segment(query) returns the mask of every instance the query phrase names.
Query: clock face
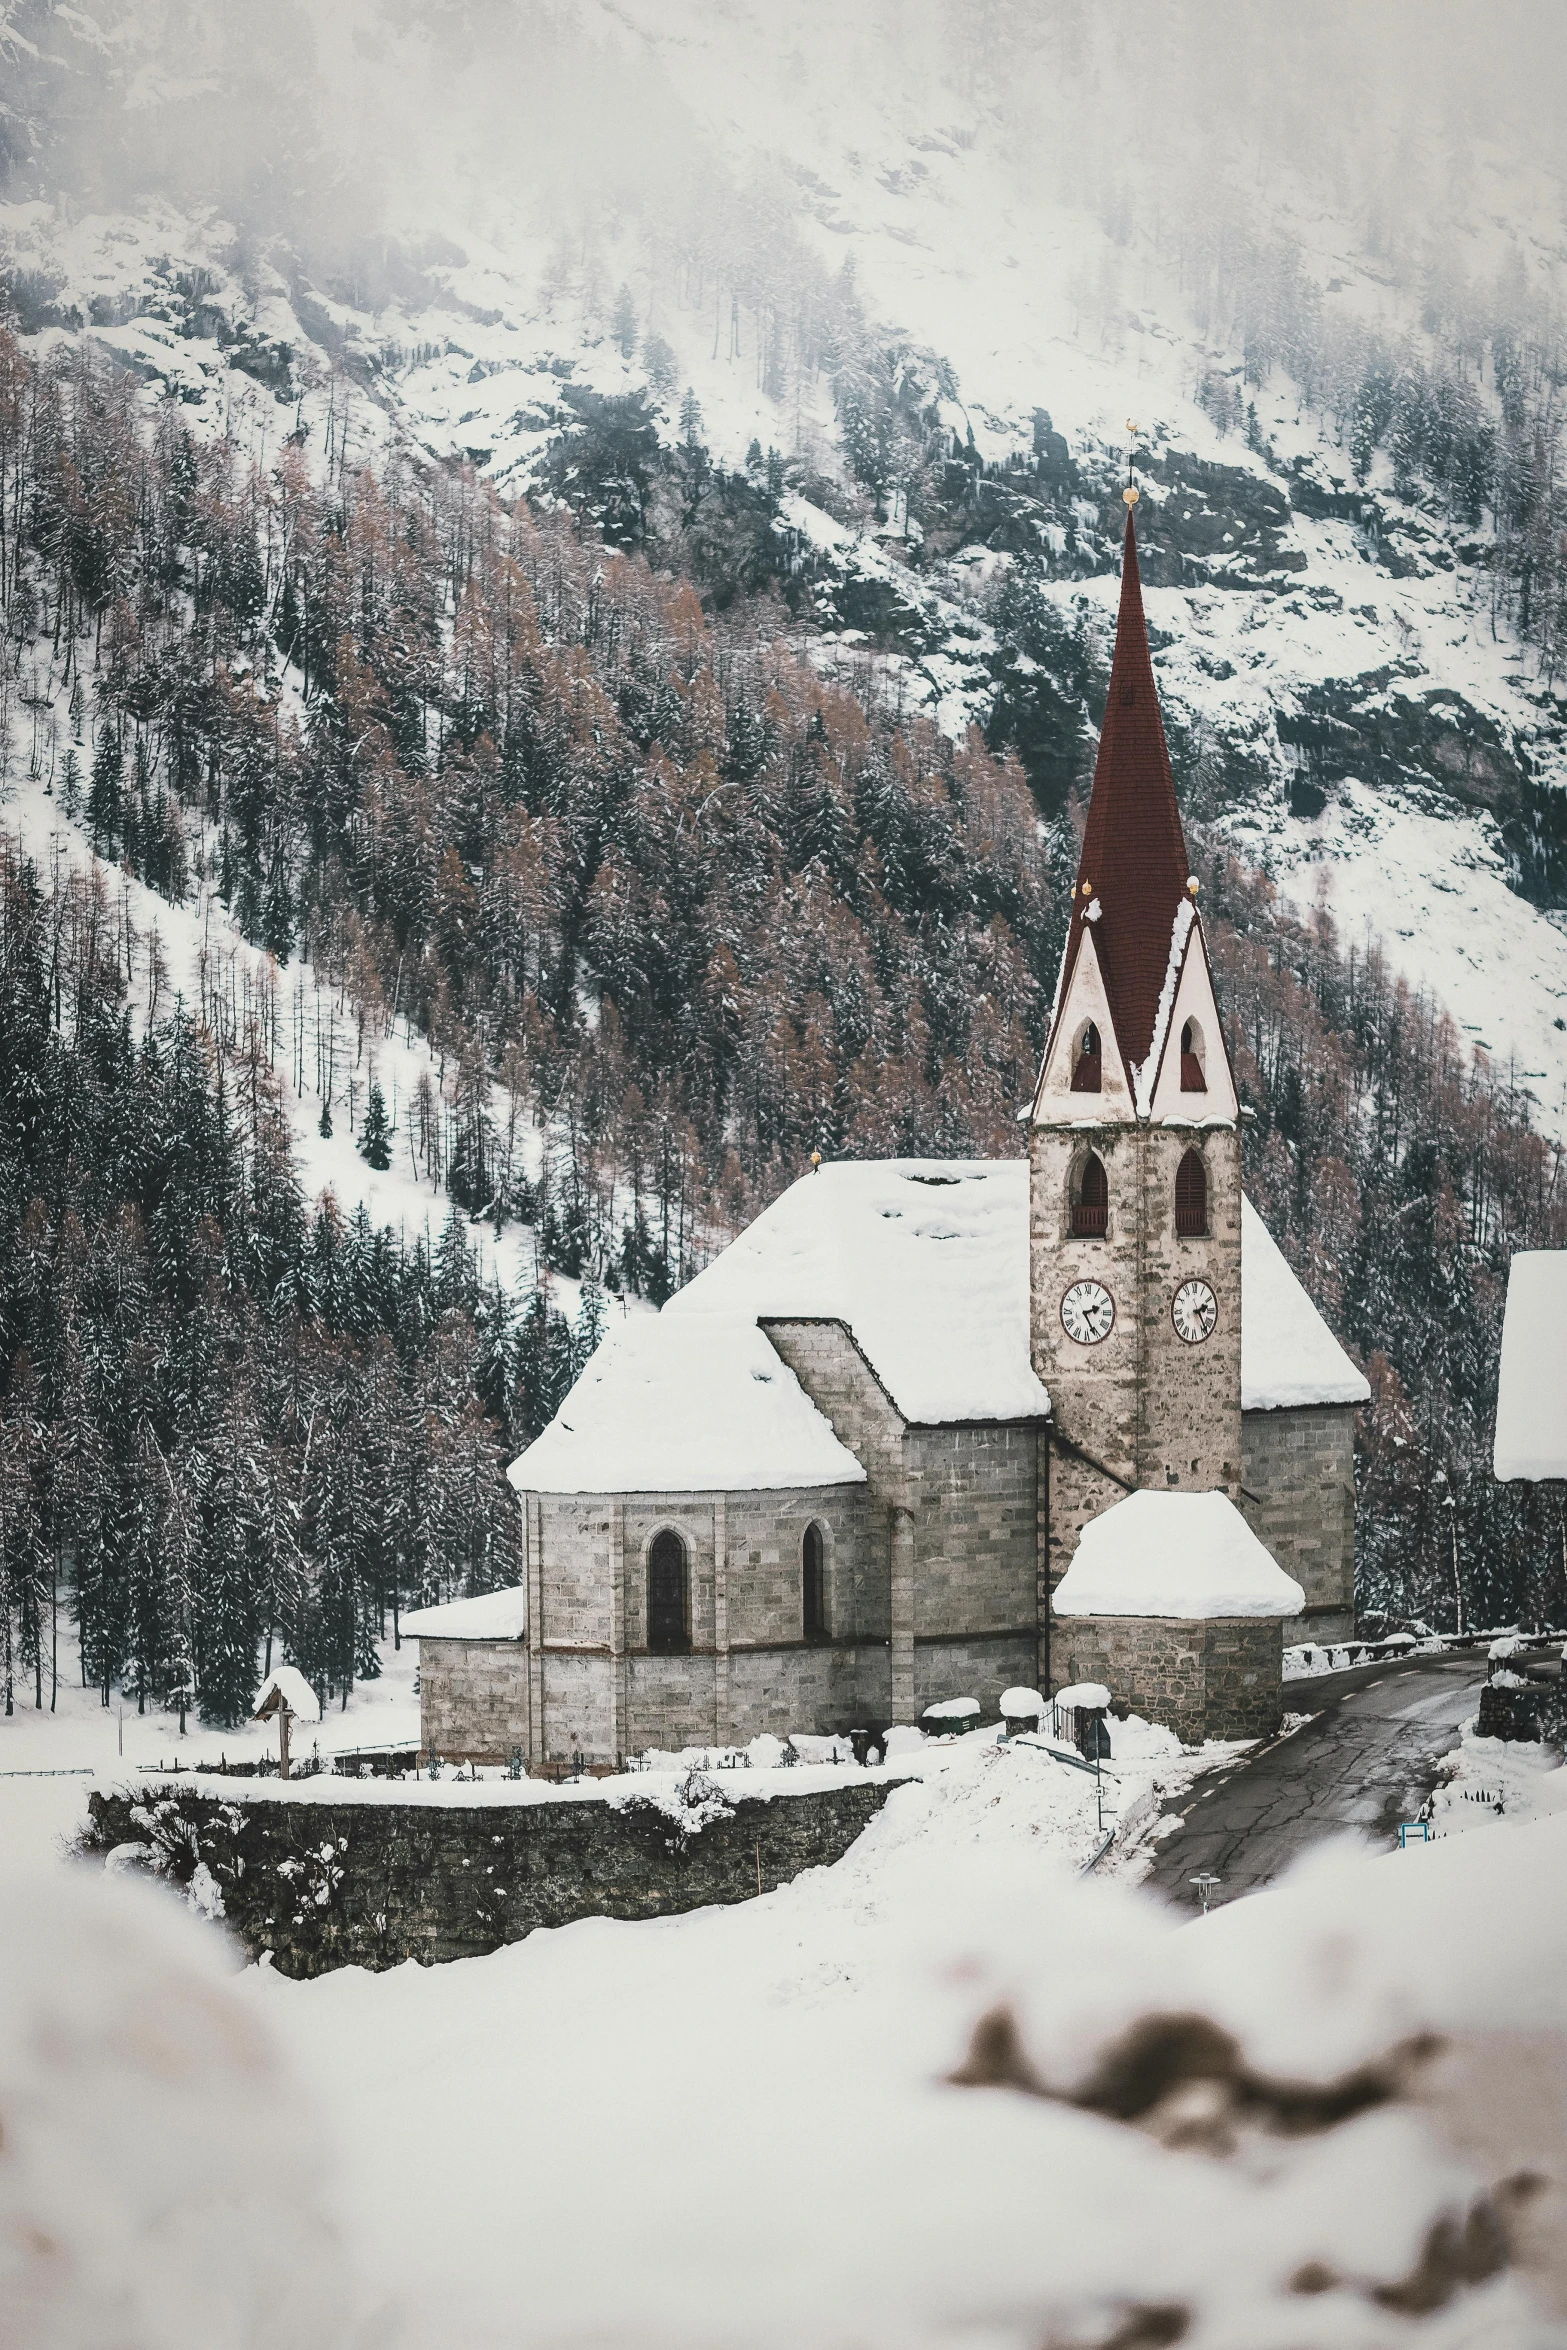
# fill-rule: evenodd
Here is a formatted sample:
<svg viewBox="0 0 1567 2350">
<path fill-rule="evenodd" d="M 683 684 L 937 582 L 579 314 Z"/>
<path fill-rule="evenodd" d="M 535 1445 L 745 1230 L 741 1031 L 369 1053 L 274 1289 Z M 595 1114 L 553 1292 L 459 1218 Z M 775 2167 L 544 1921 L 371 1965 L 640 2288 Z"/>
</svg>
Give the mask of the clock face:
<svg viewBox="0 0 1567 2350">
<path fill-rule="evenodd" d="M 1172 1318 L 1177 1334 L 1183 1342 L 1193 1346 L 1206 1340 L 1214 1330 L 1217 1320 L 1217 1302 L 1214 1291 L 1205 1280 L 1194 1278 L 1186 1281 L 1176 1291 L 1172 1304 Z"/>
<path fill-rule="evenodd" d="M 1073 1341 L 1082 1345 L 1094 1345 L 1108 1337 L 1114 1325 L 1115 1313 L 1113 1300 L 1104 1286 L 1096 1280 L 1082 1280 L 1072 1285 L 1063 1295 L 1060 1311 L 1063 1328 Z"/>
</svg>

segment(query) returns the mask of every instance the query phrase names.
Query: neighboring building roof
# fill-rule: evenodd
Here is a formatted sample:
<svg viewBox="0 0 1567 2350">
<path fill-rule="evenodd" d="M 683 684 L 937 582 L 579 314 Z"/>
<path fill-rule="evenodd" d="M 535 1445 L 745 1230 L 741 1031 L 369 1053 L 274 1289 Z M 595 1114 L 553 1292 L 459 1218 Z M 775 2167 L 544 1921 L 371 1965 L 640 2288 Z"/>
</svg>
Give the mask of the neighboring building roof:
<svg viewBox="0 0 1567 2350">
<path fill-rule="evenodd" d="M 1062 1004 L 1082 937 L 1084 904 L 1094 908 L 1095 942 L 1123 1059 L 1130 1070 L 1151 1064 L 1161 997 L 1167 998 L 1191 922 L 1187 855 L 1156 690 L 1142 602 L 1133 516 L 1128 508 L 1120 601 L 1112 667 L 1057 1003 Z M 1177 918 L 1187 926 L 1177 937 Z"/>
<path fill-rule="evenodd" d="M 272 1715 L 282 1706 L 297 1718 L 306 1722 L 318 1722 L 321 1717 L 320 1703 L 316 1693 L 300 1670 L 290 1665 L 276 1667 L 256 1692 L 251 1718 L 261 1718 L 264 1711 Z"/>
<path fill-rule="evenodd" d="M 1031 1366 L 1027 1163 L 1016 1161 L 883 1160 L 835 1162 L 797 1181 L 668 1305 L 661 1321 L 716 1309 L 764 1318 L 829 1318 L 843 1321 L 903 1417 L 918 1424 L 1031 1419 L 1048 1415 L 1050 1399 Z"/>
<path fill-rule="evenodd" d="M 1242 1409 L 1263 1410 L 1315 1404 L 1360 1404 L 1369 1399 L 1370 1387 L 1327 1326 L 1250 1201 L 1242 1199 Z"/>
<path fill-rule="evenodd" d="M 1567 1479 L 1567 1251 L 1520 1251 L 1511 1260 L 1503 1326 L 1494 1450 L 1494 1471 L 1497 1479 Z"/>
<path fill-rule="evenodd" d="M 1131 1493 L 1085 1525 L 1070 1566 L 1056 1588 L 1052 1605 L 1057 1616 L 1155 1617 L 1181 1619 L 1294 1616 L 1305 1607 L 1304 1589 L 1283 1571 L 1224 1492 L 1144 1491 Z"/>
<path fill-rule="evenodd" d="M 466 1640 L 507 1640 L 524 1638 L 527 1626 L 527 1598 L 525 1586 L 514 1586 L 469 1599 L 426 1608 L 402 1616 L 399 1629 L 403 1637 Z"/>
<path fill-rule="evenodd" d="M 547 1429 L 510 1467 L 509 1478 L 519 1490 L 592 1493 L 785 1489 L 865 1482 L 865 1467 L 842 1444 L 758 1327 L 752 1313 L 687 1311 L 632 1316 L 612 1327 Z"/>
</svg>

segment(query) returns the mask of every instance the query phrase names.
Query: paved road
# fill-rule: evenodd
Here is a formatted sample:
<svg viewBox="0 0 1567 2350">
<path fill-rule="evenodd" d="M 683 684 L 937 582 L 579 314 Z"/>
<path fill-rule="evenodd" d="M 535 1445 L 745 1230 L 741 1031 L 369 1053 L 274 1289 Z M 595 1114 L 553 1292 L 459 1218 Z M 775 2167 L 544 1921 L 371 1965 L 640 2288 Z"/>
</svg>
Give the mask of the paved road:
<svg viewBox="0 0 1567 2350">
<path fill-rule="evenodd" d="M 1184 1808 L 1186 1825 L 1163 1844 L 1146 1881 L 1178 1903 L 1198 1903 L 1190 1877 L 1209 1870 L 1223 1881 L 1211 1898 L 1221 1903 L 1267 1884 L 1307 1847 L 1331 1834 L 1351 1828 L 1378 1842 L 1394 1842 L 1399 1821 L 1412 1818 L 1436 1780 L 1438 1763 L 1457 1743 L 1461 1722 L 1476 1710 L 1486 1667 L 1483 1655 L 1456 1655 L 1374 1666 L 1286 1686 L 1286 1706 L 1316 1716 L 1303 1728 L 1199 1783 Z"/>
</svg>

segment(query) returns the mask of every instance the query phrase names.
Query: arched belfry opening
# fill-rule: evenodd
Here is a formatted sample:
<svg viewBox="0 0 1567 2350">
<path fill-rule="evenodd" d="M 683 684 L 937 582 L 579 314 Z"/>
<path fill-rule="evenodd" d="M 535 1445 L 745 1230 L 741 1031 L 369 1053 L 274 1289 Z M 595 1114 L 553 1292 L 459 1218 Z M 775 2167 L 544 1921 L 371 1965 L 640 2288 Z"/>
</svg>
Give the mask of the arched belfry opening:
<svg viewBox="0 0 1567 2350">
<path fill-rule="evenodd" d="M 1204 1237 L 1208 1231 L 1208 1187 L 1205 1163 L 1200 1152 L 1193 1148 L 1184 1153 L 1177 1170 L 1175 1189 L 1175 1220 L 1177 1236 Z"/>
<path fill-rule="evenodd" d="M 828 1637 L 826 1574 L 826 1546 L 822 1528 L 814 1522 L 805 1529 L 802 1548 L 802 1603 L 803 1635 L 807 1642 L 825 1641 Z"/>
<path fill-rule="evenodd" d="M 1180 1088 L 1181 1092 L 1200 1093 L 1206 1092 L 1205 1060 L 1206 1048 L 1200 1025 L 1195 1019 L 1189 1019 L 1183 1024 L 1180 1046 Z"/>
<path fill-rule="evenodd" d="M 689 1576 L 687 1547 L 680 1535 L 667 1527 L 655 1537 L 649 1549 L 647 1576 L 647 1622 L 649 1651 L 671 1655 L 688 1652 L 690 1645 Z"/>
<path fill-rule="evenodd" d="M 1104 1164 L 1097 1154 L 1090 1152 L 1080 1168 L 1073 1188 L 1072 1207 L 1072 1231 L 1074 1237 L 1102 1237 L 1106 1234 L 1108 1218 L 1108 1179 Z"/>
<path fill-rule="evenodd" d="M 1100 1033 L 1096 1024 L 1091 1021 L 1085 1024 L 1077 1040 L 1073 1057 L 1071 1087 L 1072 1091 L 1099 1093 L 1102 1089 L 1102 1053 Z"/>
</svg>

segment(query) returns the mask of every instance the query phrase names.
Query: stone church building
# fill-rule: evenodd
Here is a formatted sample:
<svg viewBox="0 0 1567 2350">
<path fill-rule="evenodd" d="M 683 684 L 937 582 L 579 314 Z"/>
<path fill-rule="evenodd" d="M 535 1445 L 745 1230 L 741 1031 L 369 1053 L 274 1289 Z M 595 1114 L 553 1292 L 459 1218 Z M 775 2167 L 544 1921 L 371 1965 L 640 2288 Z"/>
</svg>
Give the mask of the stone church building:
<svg viewBox="0 0 1567 2350">
<path fill-rule="evenodd" d="M 1368 1392 L 1242 1193 L 1239 1105 L 1175 797 L 1149 651 L 1129 509 L 1116 649 L 1056 1006 L 1029 1120 L 1028 1160 L 837 1162 L 802 1177 L 659 1314 L 629 1314 L 605 1340 L 553 1421 L 510 1469 L 525 1521 L 526 1585 L 417 1615 L 425 1746 L 449 1757 L 608 1760 L 642 1750 L 912 1721 L 935 1699 L 973 1695 L 991 1717 L 1002 1689 L 1091 1680 L 1187 1736 L 1266 1734 L 1278 1724 L 1282 1623 L 1321 1640 L 1353 1630 L 1353 1413 Z"/>
</svg>

